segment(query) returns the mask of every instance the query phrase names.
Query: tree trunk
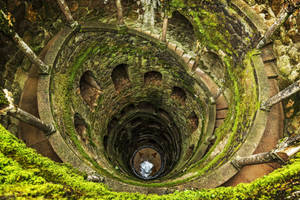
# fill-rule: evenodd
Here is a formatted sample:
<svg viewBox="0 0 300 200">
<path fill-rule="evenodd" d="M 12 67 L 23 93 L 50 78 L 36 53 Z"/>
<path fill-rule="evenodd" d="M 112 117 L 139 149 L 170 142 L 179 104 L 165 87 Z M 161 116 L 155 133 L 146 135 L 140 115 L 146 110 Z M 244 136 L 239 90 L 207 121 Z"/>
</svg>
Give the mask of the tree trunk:
<svg viewBox="0 0 300 200">
<path fill-rule="evenodd" d="M 246 165 L 250 165 L 266 163 L 271 162 L 273 161 L 273 157 L 272 157 L 270 152 L 263 152 L 265 153 L 261 153 L 252 155 L 246 157 L 236 158 L 236 159 L 232 161 L 232 163 L 235 167 L 240 168 Z"/>
<path fill-rule="evenodd" d="M 300 80 L 297 81 L 286 88 L 270 98 L 265 102 L 261 105 L 261 109 L 266 110 L 270 110 L 271 107 L 284 99 L 294 94 L 299 91 L 300 91 Z"/>
<path fill-rule="evenodd" d="M 168 16 L 165 14 L 163 21 L 162 36 L 161 41 L 165 42 L 166 41 L 166 37 L 168 24 Z"/>
<path fill-rule="evenodd" d="M 72 28 L 74 28 L 78 26 L 78 22 L 74 20 L 68 6 L 65 1 L 66 0 L 57 0 L 58 4 L 59 4 L 60 8 L 64 14 L 68 22 Z"/>
<path fill-rule="evenodd" d="M 0 21 L 2 22 L 0 25 L 0 31 L 9 36 L 14 40 L 17 46 L 31 61 L 32 62 L 39 67 L 42 73 L 47 74 L 48 74 L 49 67 L 41 60 L 23 40 L 15 31 L 13 28 L 13 26 L 10 17 L 7 16 L 3 11 L 4 10 L 0 10 Z"/>
<path fill-rule="evenodd" d="M 252 155 L 245 157 L 238 157 L 231 161 L 232 165 L 238 169 L 246 165 L 249 165 L 267 163 L 276 161 L 277 162 L 284 163 L 289 160 L 289 159 L 300 151 L 300 147 L 299 143 L 300 139 L 300 135 L 295 135 L 297 136 L 286 138 L 284 138 L 281 142 L 277 144 L 276 148 L 269 152 L 266 152 Z"/>
<path fill-rule="evenodd" d="M 123 15 L 123 11 L 122 7 L 121 0 L 116 0 L 117 14 L 118 19 L 118 23 L 119 25 L 123 25 L 124 23 Z"/>
<path fill-rule="evenodd" d="M 56 131 L 53 125 L 51 124 L 47 124 L 45 123 L 41 120 L 29 113 L 19 108 L 15 108 L 17 109 L 13 111 L 9 111 L 8 114 L 9 115 L 18 119 L 21 121 L 31 125 L 43 131 L 48 135 Z"/>
<path fill-rule="evenodd" d="M 295 10 L 300 7 L 300 3 L 298 1 L 294 6 L 293 3 L 291 3 L 286 6 L 280 11 L 279 16 L 276 20 L 266 32 L 262 39 L 259 41 L 256 47 L 257 49 L 261 48 L 267 44 L 272 36 L 279 27 L 288 19 L 290 15 L 292 15 Z"/>
<path fill-rule="evenodd" d="M 41 120 L 29 113 L 17 107 L 14 103 L 14 101 L 12 97 L 12 93 L 7 90 L 8 89 L 2 89 L 4 90 L 0 90 L 1 102 L 5 101 L 5 107 L 1 108 L 0 113 L 0 115 L 9 115 L 16 118 L 37 128 L 40 129 L 46 133 L 47 135 L 52 133 L 55 132 L 55 127 L 51 124 L 47 124 L 45 123 Z"/>
<path fill-rule="evenodd" d="M 15 42 L 16 42 L 17 46 L 34 64 L 38 66 L 43 74 L 48 74 L 49 66 L 44 63 L 32 50 L 23 40 L 16 32 L 12 37 Z"/>
</svg>

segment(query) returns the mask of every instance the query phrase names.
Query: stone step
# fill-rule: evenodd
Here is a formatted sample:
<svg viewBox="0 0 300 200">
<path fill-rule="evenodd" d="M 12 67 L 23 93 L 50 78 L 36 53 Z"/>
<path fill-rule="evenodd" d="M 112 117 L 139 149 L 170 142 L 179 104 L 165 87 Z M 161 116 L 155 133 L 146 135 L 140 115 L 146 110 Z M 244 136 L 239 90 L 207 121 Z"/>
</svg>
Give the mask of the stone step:
<svg viewBox="0 0 300 200">
<path fill-rule="evenodd" d="M 225 109 L 221 110 L 217 110 L 216 114 L 216 118 L 217 120 L 220 119 L 225 119 L 226 116 L 228 112 L 228 109 Z"/>
<path fill-rule="evenodd" d="M 225 110 L 228 109 L 228 104 L 226 100 L 226 99 L 223 94 L 219 96 L 216 100 L 216 109 L 217 111 L 221 110 Z"/>
<path fill-rule="evenodd" d="M 195 75 L 199 77 L 202 81 L 208 88 L 210 91 L 212 95 L 212 96 L 216 96 L 218 92 L 219 87 L 216 84 L 208 75 L 201 70 L 202 69 L 197 68 L 195 71 Z"/>
<path fill-rule="evenodd" d="M 262 49 L 262 53 L 261 56 L 264 63 L 267 62 L 271 62 L 275 60 L 276 60 L 276 58 L 273 52 L 273 44 L 271 43 L 269 44 Z"/>
<path fill-rule="evenodd" d="M 276 63 L 274 62 L 268 62 L 264 64 L 265 68 L 265 70 L 266 74 L 269 79 L 273 79 L 278 77 L 278 74 L 276 68 Z"/>
<path fill-rule="evenodd" d="M 224 119 L 217 119 L 215 123 L 215 128 L 217 128 L 221 126 L 224 122 Z"/>
</svg>

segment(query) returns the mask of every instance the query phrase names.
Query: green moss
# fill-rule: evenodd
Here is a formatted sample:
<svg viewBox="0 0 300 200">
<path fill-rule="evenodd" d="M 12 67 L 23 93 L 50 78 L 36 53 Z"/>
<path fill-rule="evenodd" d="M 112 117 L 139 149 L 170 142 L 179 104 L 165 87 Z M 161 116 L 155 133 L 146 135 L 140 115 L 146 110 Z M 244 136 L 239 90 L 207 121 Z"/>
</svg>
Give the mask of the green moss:
<svg viewBox="0 0 300 200">
<path fill-rule="evenodd" d="M 0 89 L 0 109 L 2 109 L 10 105 L 9 104 L 9 103 L 7 99 L 5 94 L 1 88 Z"/>
<path fill-rule="evenodd" d="M 267 176 L 258 179 L 250 184 L 240 184 L 235 187 L 222 187 L 214 189 L 193 191 L 188 190 L 160 196 L 156 195 L 147 195 L 136 193 L 116 192 L 110 191 L 103 183 L 94 183 L 85 181 L 83 176 L 79 175 L 75 170 L 63 164 L 56 163 L 47 158 L 41 156 L 31 149 L 6 130 L 0 124 L 0 171 L 1 175 L 0 180 L 0 197 L 4 199 L 9 198 L 24 198 L 28 199 L 32 198 L 49 199 L 77 199 L 81 198 L 100 199 L 180 199 L 224 199 L 283 199 L 299 189 L 300 177 L 300 153 L 287 165 L 274 171 Z"/>
<path fill-rule="evenodd" d="M 170 4 L 172 10 L 178 10 L 187 17 L 190 18 L 193 25 L 196 36 L 201 45 L 209 49 L 216 51 L 221 50 L 229 55 L 231 55 L 233 51 L 230 41 L 231 35 L 225 27 L 225 18 L 224 13 L 220 12 L 215 12 L 207 7 L 211 4 L 211 1 L 199 1 L 199 2 L 191 0 L 187 1 L 181 0 L 172 0 Z"/>
<path fill-rule="evenodd" d="M 58 104 L 60 105 L 63 110 L 63 114 L 65 133 L 68 135 L 83 158 L 92 163 L 94 167 L 98 169 L 100 173 L 109 177 L 113 176 L 111 174 L 101 168 L 96 161 L 91 158 L 85 151 L 80 142 L 77 136 L 78 135 L 74 127 L 73 118 L 71 111 L 71 103 L 72 91 L 74 80 L 78 71 L 85 61 L 90 57 L 99 52 L 100 47 L 95 42 L 87 48 L 83 50 L 79 54 L 74 62 L 73 66 L 70 68 L 69 75 L 65 76 L 65 81 L 61 82 L 59 90 L 63 94 L 67 95 L 63 95 L 56 99 Z M 91 134 L 91 130 L 89 125 L 88 127 L 88 131 L 89 137 Z M 57 125 L 58 130 L 60 125 Z"/>
</svg>

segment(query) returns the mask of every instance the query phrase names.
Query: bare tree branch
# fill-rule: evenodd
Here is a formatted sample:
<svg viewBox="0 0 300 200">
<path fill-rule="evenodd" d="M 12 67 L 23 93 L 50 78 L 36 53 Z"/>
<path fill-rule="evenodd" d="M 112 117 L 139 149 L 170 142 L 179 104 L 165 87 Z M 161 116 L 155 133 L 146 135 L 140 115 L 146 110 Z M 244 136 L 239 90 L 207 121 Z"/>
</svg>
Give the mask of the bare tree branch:
<svg viewBox="0 0 300 200">
<path fill-rule="evenodd" d="M 261 108 L 263 110 L 270 110 L 271 107 L 276 104 L 283 100 L 299 91 L 300 91 L 300 80 L 297 81 L 286 88 L 270 98 L 265 102 L 262 103 Z"/>
<path fill-rule="evenodd" d="M 285 163 L 287 161 L 298 152 L 300 151 L 300 143 L 299 145 L 300 139 L 300 135 L 295 135 L 297 136 L 284 138 L 276 147 L 276 148 L 269 152 L 266 152 L 252 155 L 245 157 L 238 157 L 231 161 L 232 165 L 236 167 L 237 169 L 241 169 L 241 167 L 248 165 L 260 164 L 264 163 L 275 162 Z"/>
<path fill-rule="evenodd" d="M 8 103 L 6 107 L 2 108 L 0 111 L 0 115 L 6 115 L 6 114 L 18 119 L 21 121 L 31 125 L 43 131 L 48 135 L 56 131 L 54 126 L 51 124 L 47 124 L 38 118 L 27 112 L 19 108 L 15 105 L 14 106 L 12 95 L 8 90 L 4 89 L 3 91 L 1 90 L 0 92 L 2 97 L 4 95 Z"/>
<path fill-rule="evenodd" d="M 17 46 L 31 61 L 33 63 L 38 66 L 43 74 L 48 74 L 49 66 L 44 63 L 33 51 L 24 41 L 15 31 L 13 28 L 13 26 L 9 16 L 4 13 L 3 10 L 0 10 L 0 30 L 5 34 L 11 37 L 15 42 Z"/>
<path fill-rule="evenodd" d="M 68 6 L 65 1 L 66 0 L 57 0 L 58 4 L 59 4 L 60 8 L 64 14 L 68 22 L 72 28 L 76 28 L 79 25 L 77 21 L 74 20 Z"/>
</svg>

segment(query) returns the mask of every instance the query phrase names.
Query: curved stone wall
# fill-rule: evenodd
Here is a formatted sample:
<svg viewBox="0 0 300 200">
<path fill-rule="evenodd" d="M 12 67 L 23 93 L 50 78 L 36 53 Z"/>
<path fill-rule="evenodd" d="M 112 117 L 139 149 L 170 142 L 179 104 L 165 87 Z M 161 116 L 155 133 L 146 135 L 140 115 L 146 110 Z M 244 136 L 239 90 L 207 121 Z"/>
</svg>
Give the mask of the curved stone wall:
<svg viewBox="0 0 300 200">
<path fill-rule="evenodd" d="M 275 106 L 269 113 L 260 109 L 260 104 L 278 92 L 276 67 L 276 59 L 270 44 L 260 51 L 253 48 L 256 42 L 268 28 L 261 17 L 243 1 L 189 1 L 175 0 L 170 2 L 168 9 L 169 23 L 166 42 L 161 42 L 162 20 L 158 19 L 153 28 L 143 25 L 135 12 L 139 8 L 135 1 L 126 1 L 124 8 L 125 25 L 118 25 L 116 18 L 106 14 L 113 10 L 111 2 L 103 7 L 103 13 L 91 13 L 79 20 L 80 26 L 74 29 L 64 26 L 48 43 L 41 55 L 51 68 L 49 75 L 39 74 L 37 69 L 33 66 L 21 97 L 20 106 L 25 108 L 29 101 L 37 97 L 38 112 L 33 112 L 45 122 L 54 124 L 57 131 L 49 136 L 40 136 L 41 132 L 21 124 L 21 138 L 46 155 L 52 155 L 55 160 L 70 164 L 90 177 L 97 173 L 106 184 L 115 191 L 121 191 L 162 194 L 179 190 L 210 188 L 231 185 L 246 181 L 250 182 L 258 177 L 268 173 L 278 166 L 272 165 L 247 166 L 241 170 L 231 163 L 232 159 L 272 150 L 283 133 L 283 115 L 281 105 Z M 36 83 L 32 89 L 30 83 Z"/>
<path fill-rule="evenodd" d="M 61 137 L 62 145 L 51 139 L 55 150 L 64 162 L 70 162 L 79 169 L 94 170 L 106 177 L 107 184 L 118 190 L 136 191 L 148 191 L 150 186 L 163 188 L 169 185 L 177 189 L 190 188 L 215 187 L 223 183 L 238 172 L 228 161 L 238 151 L 238 155 L 248 155 L 254 151 L 264 131 L 264 127 L 259 127 L 255 121 L 260 121 L 261 126 L 267 115 L 256 113 L 258 102 L 262 100 L 266 91 L 259 83 L 265 80 L 264 73 L 255 67 L 260 61 L 253 61 L 255 53 L 249 53 L 219 49 L 218 53 L 212 43 L 205 47 L 210 50 L 203 53 L 199 62 L 185 47 L 172 42 L 172 38 L 166 43 L 161 43 L 156 33 L 136 27 L 127 26 L 119 27 L 112 24 L 105 24 L 97 22 L 91 22 L 82 25 L 80 32 L 66 29 L 57 36 L 57 44 L 50 47 L 50 54 L 46 55 L 46 61 L 54 66 L 50 77 L 40 82 L 40 92 L 49 86 L 51 93 L 49 101 L 54 121 L 59 132 L 49 138 Z M 145 147 L 151 147 L 159 152 L 164 171 L 153 179 L 143 180 L 134 173 L 132 159 L 136 152 Z M 42 106 L 47 97 L 47 92 L 39 95 L 39 102 Z M 230 57 L 226 54 L 244 56 L 243 64 L 235 57 Z M 82 123 L 74 123 L 74 116 L 81 116 Z M 220 177 L 208 184 L 206 180 L 217 176 Z M 200 28 L 196 21 L 192 21 L 195 30 Z M 144 152 L 144 160 L 151 160 L 148 154 Z M 41 118 L 45 112 L 44 107 L 40 106 Z M 179 10 L 188 17 L 193 11 L 188 14 L 183 10 Z M 61 145 L 68 146 L 62 153 Z M 221 45 L 229 45 L 232 50 L 238 47 L 232 47 L 230 43 Z M 75 160 L 84 160 L 83 164 Z M 203 11 L 202 15 L 209 15 Z M 224 90 L 224 94 L 218 94 Z"/>
</svg>

